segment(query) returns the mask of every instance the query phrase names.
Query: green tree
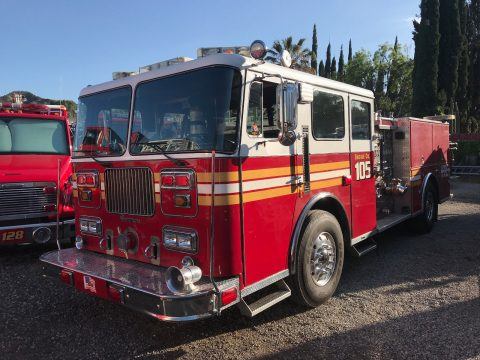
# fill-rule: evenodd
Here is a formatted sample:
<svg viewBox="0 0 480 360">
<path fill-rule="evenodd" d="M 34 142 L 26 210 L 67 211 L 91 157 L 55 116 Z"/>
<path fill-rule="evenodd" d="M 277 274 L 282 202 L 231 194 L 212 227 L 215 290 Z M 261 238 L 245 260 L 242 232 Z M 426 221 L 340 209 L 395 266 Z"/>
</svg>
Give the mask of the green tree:
<svg viewBox="0 0 480 360">
<path fill-rule="evenodd" d="M 310 66 L 310 56 L 311 52 L 308 48 L 304 48 L 304 44 L 305 40 L 304 38 L 299 39 L 295 44 L 292 37 L 290 36 L 285 39 L 275 41 L 271 49 L 269 50 L 265 60 L 271 62 L 279 64 L 279 55 L 283 50 L 287 50 L 290 53 L 292 60 L 291 68 L 299 70 L 308 72 L 312 72 Z"/>
<path fill-rule="evenodd" d="M 440 36 L 439 29 L 439 0 L 422 0 L 420 5 L 421 13 L 421 18 L 420 22 L 414 21 L 414 34 L 415 50 L 413 80 L 413 98 L 412 111 L 414 116 L 424 116 L 438 114 L 438 67 L 439 45 Z"/>
<path fill-rule="evenodd" d="M 467 36 L 469 44 L 469 52 L 470 70 L 468 86 L 469 91 L 470 111 L 469 124 L 477 124 L 477 121 L 480 122 L 480 0 L 471 0 L 469 5 L 468 16 Z"/>
<path fill-rule="evenodd" d="M 345 64 L 344 57 L 343 46 L 342 44 L 339 58 L 338 69 L 337 79 L 340 81 L 342 81 L 344 80 L 345 72 Z"/>
<path fill-rule="evenodd" d="M 325 77 L 330 78 L 331 76 L 331 44 L 329 43 L 327 47 L 326 57 L 325 68 Z"/>
<path fill-rule="evenodd" d="M 349 43 L 348 59 L 348 63 L 349 62 L 352 60 L 353 56 L 352 44 L 352 40 L 350 38 Z"/>
<path fill-rule="evenodd" d="M 318 49 L 317 32 L 316 25 L 315 23 L 313 29 L 312 42 L 311 61 L 311 67 L 315 74 L 317 71 L 317 59 Z"/>
<path fill-rule="evenodd" d="M 336 80 L 337 78 L 337 62 L 335 57 L 333 57 L 331 67 L 331 74 L 330 78 Z"/>
<path fill-rule="evenodd" d="M 374 71 L 373 62 L 371 58 L 371 54 L 367 50 L 362 49 L 353 55 L 352 59 L 346 67 L 345 78 L 345 82 L 350 84 L 368 89 L 373 91 L 374 75 Z"/>
<path fill-rule="evenodd" d="M 323 60 L 321 60 L 319 66 L 318 71 L 318 75 L 324 77 L 325 77 L 325 65 Z"/>
<path fill-rule="evenodd" d="M 458 85 L 456 97 L 456 101 L 459 110 L 457 116 L 457 118 L 460 124 L 460 130 L 465 131 L 470 107 L 469 103 L 468 90 L 469 58 L 467 33 L 468 11 L 468 6 L 465 0 L 460 0 L 459 6 L 460 18 L 461 39 L 459 56 L 458 79 Z"/>
<path fill-rule="evenodd" d="M 444 112 L 453 113 L 455 106 L 454 106 L 458 84 L 459 55 L 461 51 L 461 35 L 459 4 L 459 0 L 440 0 L 439 34 L 440 33 L 438 65 L 438 91 L 441 99 L 445 99 L 446 103 L 441 105 Z"/>
</svg>

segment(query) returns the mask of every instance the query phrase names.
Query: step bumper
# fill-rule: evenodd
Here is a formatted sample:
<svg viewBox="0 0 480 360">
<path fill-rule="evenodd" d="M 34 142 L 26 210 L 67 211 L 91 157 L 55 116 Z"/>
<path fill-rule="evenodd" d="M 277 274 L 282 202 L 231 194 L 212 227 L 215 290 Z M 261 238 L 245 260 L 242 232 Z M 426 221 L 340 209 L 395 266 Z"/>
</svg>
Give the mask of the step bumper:
<svg viewBox="0 0 480 360">
<path fill-rule="evenodd" d="M 49 252 L 39 257 L 42 262 L 45 275 L 53 276 L 74 287 L 76 290 L 108 300 L 147 314 L 163 321 L 191 321 L 206 318 L 219 313 L 222 307 L 218 294 L 225 290 L 234 288 L 238 290 L 239 282 L 237 277 L 217 282 L 218 293 L 208 278 L 202 278 L 191 292 L 173 292 L 168 289 L 165 278 L 166 268 L 130 260 L 116 258 L 88 251 L 72 248 Z"/>
</svg>

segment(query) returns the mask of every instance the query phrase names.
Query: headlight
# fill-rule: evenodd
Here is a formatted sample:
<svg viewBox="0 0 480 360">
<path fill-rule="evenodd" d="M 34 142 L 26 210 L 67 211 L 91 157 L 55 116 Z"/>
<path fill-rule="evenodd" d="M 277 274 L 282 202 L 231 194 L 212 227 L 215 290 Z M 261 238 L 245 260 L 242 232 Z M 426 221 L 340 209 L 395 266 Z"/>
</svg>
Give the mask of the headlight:
<svg viewBox="0 0 480 360">
<path fill-rule="evenodd" d="M 81 216 L 80 221 L 80 232 L 95 235 L 101 235 L 102 231 L 102 220 L 98 218 L 82 218 Z"/>
<path fill-rule="evenodd" d="M 196 253 L 197 251 L 198 236 L 194 230 L 181 228 L 167 227 L 163 229 L 163 243 L 165 247 L 176 251 L 192 253 Z"/>
</svg>

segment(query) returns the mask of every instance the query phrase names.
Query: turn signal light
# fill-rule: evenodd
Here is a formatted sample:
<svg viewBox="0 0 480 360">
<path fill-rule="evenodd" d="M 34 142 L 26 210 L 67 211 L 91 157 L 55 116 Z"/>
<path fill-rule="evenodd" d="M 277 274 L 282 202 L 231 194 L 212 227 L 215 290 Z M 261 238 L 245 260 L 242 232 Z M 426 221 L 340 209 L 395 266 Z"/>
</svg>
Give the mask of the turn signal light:
<svg viewBox="0 0 480 360">
<path fill-rule="evenodd" d="M 177 187 L 190 187 L 190 177 L 187 175 L 177 175 L 175 178 L 175 182 Z"/>
<path fill-rule="evenodd" d="M 175 180 L 174 176 L 170 175 L 162 175 L 162 186 L 169 186 L 169 187 L 174 185 L 175 184 Z"/>
<path fill-rule="evenodd" d="M 60 273 L 60 277 L 61 281 L 69 285 L 73 285 L 73 273 L 70 271 L 63 269 L 62 269 Z"/>
<path fill-rule="evenodd" d="M 124 290 L 123 288 L 111 285 L 109 285 L 108 288 L 108 295 L 109 299 L 115 302 L 122 303 L 124 303 Z"/>
<path fill-rule="evenodd" d="M 77 175 L 77 184 L 78 186 L 89 187 L 93 187 L 97 186 L 98 182 L 97 179 L 97 174 L 95 173 L 82 173 Z"/>
<path fill-rule="evenodd" d="M 233 287 L 222 292 L 221 294 L 221 298 L 222 306 L 225 306 L 230 304 L 237 300 L 238 296 L 237 288 Z"/>
</svg>

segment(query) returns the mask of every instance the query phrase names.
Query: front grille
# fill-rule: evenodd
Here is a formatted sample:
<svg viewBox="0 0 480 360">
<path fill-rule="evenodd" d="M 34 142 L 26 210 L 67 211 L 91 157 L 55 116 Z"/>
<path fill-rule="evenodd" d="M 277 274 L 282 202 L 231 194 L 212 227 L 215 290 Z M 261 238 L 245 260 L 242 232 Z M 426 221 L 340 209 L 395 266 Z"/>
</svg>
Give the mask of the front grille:
<svg viewBox="0 0 480 360">
<path fill-rule="evenodd" d="M 154 214 L 154 207 L 155 203 L 153 177 L 151 170 L 148 168 L 128 168 L 124 169 L 105 169 L 105 191 L 107 212 L 118 214 L 135 215 L 150 216 Z"/>
<path fill-rule="evenodd" d="M 0 184 L 0 219 L 4 218 L 12 219 L 29 218 L 38 216 L 39 217 L 46 216 L 46 204 L 51 206 L 56 204 L 56 192 L 46 194 L 44 189 L 48 187 L 55 187 L 55 183 L 7 183 L 5 184 Z"/>
</svg>

